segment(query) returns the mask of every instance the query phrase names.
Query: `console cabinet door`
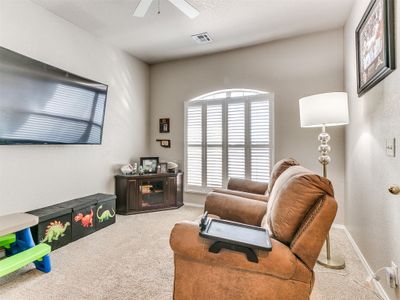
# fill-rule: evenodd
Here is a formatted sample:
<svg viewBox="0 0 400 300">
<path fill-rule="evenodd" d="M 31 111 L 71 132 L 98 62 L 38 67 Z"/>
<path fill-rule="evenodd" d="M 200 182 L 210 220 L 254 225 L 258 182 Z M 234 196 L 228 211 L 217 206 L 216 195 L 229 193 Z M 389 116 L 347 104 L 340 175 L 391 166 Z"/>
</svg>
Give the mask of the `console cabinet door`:
<svg viewBox="0 0 400 300">
<path fill-rule="evenodd" d="M 183 204 L 183 173 L 178 173 L 176 177 L 176 185 L 175 189 L 176 195 L 176 203 L 174 203 L 178 206 L 182 206 Z"/>
<path fill-rule="evenodd" d="M 168 182 L 163 175 L 158 177 L 140 179 L 138 186 L 138 208 L 141 210 L 147 210 L 163 208 L 167 206 L 166 201 L 167 203 L 167 194 Z"/>
<path fill-rule="evenodd" d="M 167 180 L 167 196 L 168 206 L 176 206 L 177 190 L 177 185 L 176 187 L 177 182 L 176 177 L 168 177 Z"/>
<path fill-rule="evenodd" d="M 129 181 L 128 179 L 127 193 L 127 197 L 129 210 L 135 210 L 139 208 L 137 198 L 138 197 L 137 193 L 138 187 L 138 183 L 136 179 L 130 179 Z"/>
</svg>

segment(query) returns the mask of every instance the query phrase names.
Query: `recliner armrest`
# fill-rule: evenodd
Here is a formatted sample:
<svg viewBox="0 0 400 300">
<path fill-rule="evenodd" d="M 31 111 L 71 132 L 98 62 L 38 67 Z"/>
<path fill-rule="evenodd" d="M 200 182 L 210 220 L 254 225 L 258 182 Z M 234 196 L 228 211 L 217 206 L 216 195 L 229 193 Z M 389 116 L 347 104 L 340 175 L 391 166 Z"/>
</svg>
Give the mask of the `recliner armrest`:
<svg viewBox="0 0 400 300">
<path fill-rule="evenodd" d="M 227 189 L 241 191 L 251 193 L 265 195 L 268 188 L 268 183 L 261 182 L 245 179 L 236 178 L 230 177 L 227 185 Z"/>
<path fill-rule="evenodd" d="M 247 224 L 260 226 L 263 218 L 266 213 L 267 207 L 267 203 L 262 201 L 254 200 L 237 196 L 232 195 L 213 192 L 210 192 L 207 196 L 205 203 L 205 211 L 208 211 L 208 213 L 216 215 L 220 217 L 220 218 Z"/>
<path fill-rule="evenodd" d="M 272 246 L 272 251 L 269 252 L 260 250 L 255 251 L 260 262 L 254 263 L 247 260 L 245 254 L 238 252 L 223 249 L 218 253 L 212 253 L 207 250 L 214 241 L 200 237 L 198 224 L 191 222 L 185 221 L 175 224 L 170 236 L 170 245 L 175 254 L 185 259 L 192 260 L 202 263 L 228 268 L 260 273 L 273 276 L 284 279 L 294 279 L 309 282 L 311 279 L 311 273 L 293 254 L 287 246 L 271 238 Z"/>
<path fill-rule="evenodd" d="M 234 190 L 225 189 L 219 188 L 217 188 L 212 191 L 214 192 L 232 195 L 255 200 L 267 202 L 268 200 L 268 196 L 263 194 L 257 194 L 246 192 Z"/>
</svg>

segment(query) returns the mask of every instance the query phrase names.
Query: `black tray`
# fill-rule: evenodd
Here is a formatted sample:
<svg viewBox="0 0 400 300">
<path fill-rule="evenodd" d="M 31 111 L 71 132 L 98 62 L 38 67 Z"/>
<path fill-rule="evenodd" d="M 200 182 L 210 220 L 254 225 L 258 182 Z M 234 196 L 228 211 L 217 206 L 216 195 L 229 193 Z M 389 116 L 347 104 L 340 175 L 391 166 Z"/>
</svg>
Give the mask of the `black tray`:
<svg viewBox="0 0 400 300">
<path fill-rule="evenodd" d="M 235 222 L 226 220 L 214 219 L 207 218 L 204 230 L 200 230 L 200 236 L 205 238 L 230 244 L 239 246 L 268 251 L 272 251 L 272 246 L 268 231 L 266 229 L 259 227 Z"/>
</svg>

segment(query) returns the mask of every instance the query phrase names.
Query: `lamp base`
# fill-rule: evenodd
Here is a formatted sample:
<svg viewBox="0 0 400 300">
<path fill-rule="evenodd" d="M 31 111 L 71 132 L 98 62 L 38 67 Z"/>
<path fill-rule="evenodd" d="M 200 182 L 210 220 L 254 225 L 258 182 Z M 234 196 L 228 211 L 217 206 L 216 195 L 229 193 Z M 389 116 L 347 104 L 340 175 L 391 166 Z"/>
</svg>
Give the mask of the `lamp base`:
<svg viewBox="0 0 400 300">
<path fill-rule="evenodd" d="M 332 257 L 329 259 L 326 257 L 319 257 L 319 260 L 318 258 L 317 263 L 327 268 L 332 269 L 344 269 L 345 267 L 345 262 L 343 258 L 339 256 L 340 257 Z"/>
</svg>

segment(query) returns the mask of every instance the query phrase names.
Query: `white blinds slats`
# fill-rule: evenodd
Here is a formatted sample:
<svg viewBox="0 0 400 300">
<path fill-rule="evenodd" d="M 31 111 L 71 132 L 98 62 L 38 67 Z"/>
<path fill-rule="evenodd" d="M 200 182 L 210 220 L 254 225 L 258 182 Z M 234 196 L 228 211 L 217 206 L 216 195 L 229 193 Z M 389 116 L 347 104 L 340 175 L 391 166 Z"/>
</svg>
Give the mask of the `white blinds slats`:
<svg viewBox="0 0 400 300">
<path fill-rule="evenodd" d="M 252 148 L 251 151 L 251 179 L 255 181 L 268 182 L 269 182 L 270 166 L 270 152 L 269 148 Z"/>
<path fill-rule="evenodd" d="M 207 148 L 207 187 L 222 187 L 222 165 L 223 161 L 222 152 L 222 146 L 223 138 L 222 134 L 223 127 L 222 104 L 215 104 L 211 105 L 207 105 Z"/>
<path fill-rule="evenodd" d="M 245 105 L 242 101 L 242 103 L 228 103 L 228 127 L 227 131 L 228 139 L 228 144 L 233 145 L 237 144 L 240 145 L 244 145 L 245 141 Z"/>
<path fill-rule="evenodd" d="M 198 105 L 194 106 L 189 106 L 187 112 L 187 141 L 188 145 L 202 145 L 202 107 Z"/>
<path fill-rule="evenodd" d="M 250 111 L 251 109 L 251 122 L 250 126 L 251 132 L 251 145 L 263 144 L 265 145 L 269 144 L 269 122 L 270 124 L 269 117 L 269 101 L 258 101 L 253 103 L 252 101 Z"/>
<path fill-rule="evenodd" d="M 245 114 L 245 102 L 239 102 L 237 103 L 228 103 L 227 116 L 228 155 L 227 161 L 228 169 L 228 177 L 245 178 Z"/>
<path fill-rule="evenodd" d="M 218 104 L 216 105 L 207 105 L 207 140 L 207 144 L 210 145 L 222 145 L 222 104 Z"/>
<path fill-rule="evenodd" d="M 222 185 L 222 146 L 218 146 L 216 147 L 207 147 L 207 186 L 210 187 L 221 187 Z"/>
<path fill-rule="evenodd" d="M 187 163 L 187 169 L 190 170 L 187 174 L 187 183 L 190 185 L 202 187 L 202 162 L 203 158 L 202 147 L 202 106 L 192 106 L 187 108 Z"/>
<path fill-rule="evenodd" d="M 243 147 L 229 147 L 228 152 L 228 177 L 245 178 L 245 148 Z"/>
<path fill-rule="evenodd" d="M 227 177 L 246 178 L 258 181 L 269 182 L 271 155 L 270 101 L 267 95 L 264 101 L 258 94 L 251 92 L 227 92 L 209 96 L 203 100 L 188 104 L 186 112 L 186 133 L 186 159 L 187 185 L 190 190 L 209 191 L 208 188 L 221 187 L 227 182 Z M 226 98 L 221 98 L 222 94 Z"/>
<path fill-rule="evenodd" d="M 269 168 L 270 164 L 269 137 L 270 124 L 269 107 L 269 101 L 259 101 L 257 102 L 252 102 L 250 106 L 250 113 L 251 123 L 250 127 L 251 135 L 251 179 L 253 180 L 267 182 L 269 181 L 269 176 L 270 172 Z"/>
<path fill-rule="evenodd" d="M 200 186 L 202 186 L 202 147 L 200 146 L 189 146 L 187 149 L 187 166 L 189 171 L 187 173 L 188 178 L 187 181 L 189 185 Z"/>
</svg>

